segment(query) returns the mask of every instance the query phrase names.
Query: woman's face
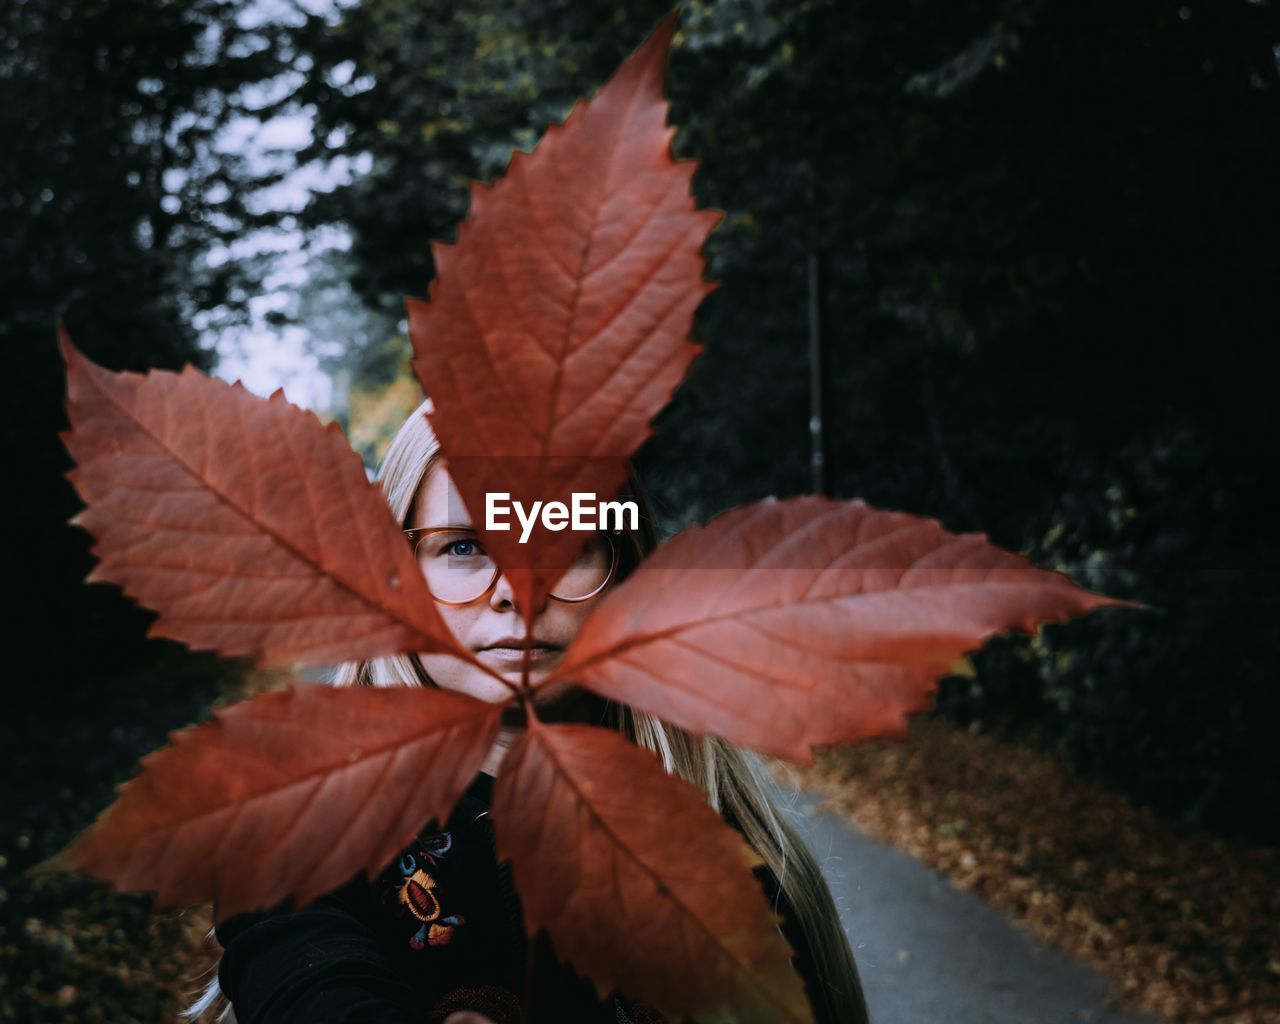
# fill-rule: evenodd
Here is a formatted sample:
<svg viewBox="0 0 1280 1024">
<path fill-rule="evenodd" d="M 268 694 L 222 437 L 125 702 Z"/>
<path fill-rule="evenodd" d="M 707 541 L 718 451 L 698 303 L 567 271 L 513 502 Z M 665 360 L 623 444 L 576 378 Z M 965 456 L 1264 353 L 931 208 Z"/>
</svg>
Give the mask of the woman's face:
<svg viewBox="0 0 1280 1024">
<path fill-rule="evenodd" d="M 504 575 L 499 577 L 493 588 L 483 597 L 466 605 L 437 604 L 438 612 L 457 640 L 476 655 L 478 661 L 515 683 L 519 683 L 525 651 L 505 642 L 522 642 L 526 637 L 521 610 L 515 605 L 512 590 Z M 530 653 L 530 681 L 535 683 L 547 676 L 562 660 L 566 650 L 599 598 L 576 603 L 550 600 L 533 622 L 531 637 L 536 646 Z M 416 494 L 410 528 L 454 527 L 468 529 L 472 527 L 459 491 L 442 463 L 438 461 L 430 468 Z M 419 654 L 419 658 L 428 675 L 438 686 L 491 702 L 499 702 L 510 696 L 512 691 L 477 667 L 451 655 Z M 557 684 L 538 694 L 537 704 L 541 708 L 555 702 L 573 688 L 570 684 Z M 463 545 L 458 554 L 470 554 L 479 549 Z"/>
</svg>

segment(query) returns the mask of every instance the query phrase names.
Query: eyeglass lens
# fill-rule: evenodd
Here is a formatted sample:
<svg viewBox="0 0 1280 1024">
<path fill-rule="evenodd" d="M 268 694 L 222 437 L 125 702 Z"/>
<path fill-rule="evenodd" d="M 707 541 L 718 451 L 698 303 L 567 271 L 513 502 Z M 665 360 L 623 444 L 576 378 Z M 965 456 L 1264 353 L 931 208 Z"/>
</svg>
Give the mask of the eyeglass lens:
<svg viewBox="0 0 1280 1024">
<path fill-rule="evenodd" d="M 417 540 L 415 552 L 431 593 L 440 600 L 452 603 L 468 603 L 483 596 L 497 580 L 498 568 L 475 533 L 463 529 L 426 533 Z M 609 578 L 614 559 L 613 542 L 607 534 L 598 533 L 584 548 L 573 564 L 553 589 L 552 596 L 562 600 L 580 600 L 598 591 Z"/>
</svg>

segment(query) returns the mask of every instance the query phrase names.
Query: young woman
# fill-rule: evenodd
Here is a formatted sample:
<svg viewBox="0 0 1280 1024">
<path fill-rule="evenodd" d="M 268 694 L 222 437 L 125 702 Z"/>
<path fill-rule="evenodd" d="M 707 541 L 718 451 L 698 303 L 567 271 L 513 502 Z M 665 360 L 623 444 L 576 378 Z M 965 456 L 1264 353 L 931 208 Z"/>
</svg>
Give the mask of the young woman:
<svg viewBox="0 0 1280 1024">
<path fill-rule="evenodd" d="M 486 763 L 444 827 L 421 834 L 372 886 L 360 879 L 298 911 L 283 908 L 233 919 L 216 929 L 224 950 L 218 980 L 240 1024 L 433 1021 L 448 1024 L 506 1024 L 518 1020 L 520 1003 L 527 1000 L 533 1021 L 645 1023 L 663 1020 L 653 1009 L 617 994 L 600 1002 L 587 981 L 557 961 L 544 934 L 530 951 L 506 866 L 496 864 L 487 813 L 494 775 L 517 726 L 513 721 L 504 727 Z M 415 550 L 447 625 L 485 666 L 516 681 L 527 657 L 534 681 L 552 670 L 603 593 L 632 569 L 655 542 L 647 517 L 635 533 L 597 534 L 536 617 L 529 637 L 511 591 L 474 534 L 425 416 L 429 402 L 417 409 L 395 436 L 378 476 L 385 495 Z M 563 686 L 539 695 L 538 708 L 543 719 L 583 721 L 614 728 L 660 757 L 667 771 L 702 789 L 711 805 L 739 830 L 765 863 L 756 873 L 778 913 L 819 1024 L 864 1024 L 866 1014 L 857 971 L 829 891 L 811 855 L 772 803 L 762 766 L 754 756 L 715 738 L 699 738 L 575 687 Z M 508 697 L 508 689 L 483 670 L 450 655 L 401 655 L 339 667 L 335 685 L 438 686 L 496 702 Z M 188 1014 L 197 1017 L 218 999 L 216 982 Z M 625 497 L 644 503 L 633 486 Z"/>
</svg>

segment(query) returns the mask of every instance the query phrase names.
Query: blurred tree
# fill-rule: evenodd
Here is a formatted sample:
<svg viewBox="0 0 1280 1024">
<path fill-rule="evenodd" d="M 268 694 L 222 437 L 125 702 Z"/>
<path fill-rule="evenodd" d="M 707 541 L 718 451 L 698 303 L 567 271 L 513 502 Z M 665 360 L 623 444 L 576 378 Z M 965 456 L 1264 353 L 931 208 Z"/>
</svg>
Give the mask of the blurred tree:
<svg viewBox="0 0 1280 1024">
<path fill-rule="evenodd" d="M 400 335 L 393 337 L 386 347 L 401 354 L 400 370 L 391 380 L 381 384 L 370 382 L 354 389 L 351 394 L 349 438 L 353 447 L 360 453 L 370 471 L 375 470 L 380 464 L 396 432 L 422 401 L 422 393 L 409 368 L 410 348 L 407 337 Z"/>
<path fill-rule="evenodd" d="M 347 430 L 354 400 L 353 381 L 357 390 L 385 387 L 399 375 L 407 373 L 407 339 L 401 336 L 397 345 L 394 340 L 395 323 L 382 313 L 365 305 L 353 292 L 351 259 L 343 249 L 331 247 L 309 252 L 306 259 L 306 278 L 296 291 L 295 301 L 281 315 L 281 319 L 307 325 L 312 353 L 317 357 L 320 370 L 328 375 L 333 384 L 332 414 Z"/>
<path fill-rule="evenodd" d="M 304 47 L 315 57 L 317 70 L 300 95 L 316 110 L 315 143 L 300 155 L 306 161 L 359 154 L 369 161 L 369 170 L 346 185 L 316 197 L 305 214 L 308 225 L 340 224 L 352 234 L 352 249 L 344 258 L 354 290 L 382 320 L 382 338 L 398 333 L 405 295 L 424 293 L 432 272 L 428 240 L 449 238 L 466 213 L 468 184 L 473 180 L 491 180 L 503 171 L 515 146 L 530 150 L 547 124 L 560 120 L 588 86 L 595 86 L 664 9 L 662 3 L 648 2 L 642 15 L 606 20 L 626 31 L 598 36 L 602 3 L 517 5 L 488 0 L 459 5 L 432 0 L 370 0 L 348 9 L 335 27 L 313 19 Z M 354 387 L 386 383 L 387 368 L 374 345 L 365 366 L 360 348 L 346 353 Z M 591 68 L 583 68 L 585 40 L 595 36 L 595 46 L 611 55 Z"/>
<path fill-rule="evenodd" d="M 252 191 L 279 179 L 216 146 L 220 131 L 234 123 L 247 132 L 284 106 L 281 77 L 300 59 L 279 27 L 251 27 L 242 0 L 12 0 L 0 10 L 0 213 L 0 340 L 7 357 L 3 443 L 13 470 L 8 531 L 9 579 L 22 581 L 22 599 L 10 603 L 12 636 L 23 638 L 21 659 L 47 666 L 50 651 L 90 651 L 98 667 L 140 655 L 146 619 L 112 588 L 83 586 L 90 563 L 87 535 L 66 525 L 78 504 L 62 474 L 70 465 L 56 434 L 65 425 L 63 368 L 56 352 L 53 327 L 60 317 L 88 355 L 113 368 L 179 367 L 185 360 L 207 367 L 211 359 L 197 345 L 197 326 L 242 315 L 259 268 L 226 248 L 252 230 L 280 222 L 277 214 L 253 212 Z"/>
<path fill-rule="evenodd" d="M 978 679 L 949 683 L 943 709 L 963 720 L 1017 721 L 1064 745 L 1077 764 L 1169 812 L 1274 839 L 1276 822 L 1248 812 L 1260 778 L 1280 779 L 1274 747 L 1246 728 L 1247 754 L 1227 754 L 1250 706 L 1264 723 L 1280 709 L 1268 668 L 1280 644 L 1261 624 L 1277 605 L 1276 547 L 1257 488 L 1275 463 L 1268 376 L 1254 365 L 1275 334 L 1270 296 L 1280 275 L 1280 249 L 1270 237 L 1280 220 L 1280 28 L 1271 2 L 996 0 L 798 0 L 691 0 L 685 6 L 669 72 L 677 153 L 703 162 L 694 184 L 702 202 L 728 212 L 707 248 L 719 288 L 704 305 L 694 335 L 708 346 L 641 459 L 670 526 L 741 500 L 807 489 L 806 263 L 811 252 L 824 258 L 833 492 L 942 517 L 952 529 L 987 529 L 999 543 L 1069 567 L 1088 583 L 1159 606 L 1161 615 L 1116 614 L 978 659 Z M 307 44 L 323 71 L 305 89 L 322 128 L 311 156 L 368 154 L 369 171 L 310 206 L 309 223 L 343 223 L 352 234 L 352 286 L 395 330 L 404 294 L 424 295 L 432 271 L 426 240 L 449 237 L 465 213 L 467 180 L 492 178 L 578 97 L 594 90 L 667 9 L 663 0 L 566 0 L 536 5 L 367 0 Z M 1115 510 L 1132 507 L 1136 517 L 1103 530 Z"/>
</svg>

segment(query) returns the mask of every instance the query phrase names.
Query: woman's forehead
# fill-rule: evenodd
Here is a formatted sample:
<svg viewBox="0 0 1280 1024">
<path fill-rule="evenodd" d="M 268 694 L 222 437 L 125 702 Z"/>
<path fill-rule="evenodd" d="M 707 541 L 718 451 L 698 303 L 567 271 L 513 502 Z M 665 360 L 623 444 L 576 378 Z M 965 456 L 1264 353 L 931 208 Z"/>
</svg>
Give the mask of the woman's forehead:
<svg viewBox="0 0 1280 1024">
<path fill-rule="evenodd" d="M 425 528 L 449 526 L 468 527 L 472 525 L 471 519 L 456 485 L 442 462 L 436 461 L 428 470 L 420 484 L 414 498 L 412 522 L 408 525 L 414 528 Z"/>
</svg>

